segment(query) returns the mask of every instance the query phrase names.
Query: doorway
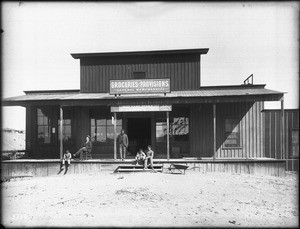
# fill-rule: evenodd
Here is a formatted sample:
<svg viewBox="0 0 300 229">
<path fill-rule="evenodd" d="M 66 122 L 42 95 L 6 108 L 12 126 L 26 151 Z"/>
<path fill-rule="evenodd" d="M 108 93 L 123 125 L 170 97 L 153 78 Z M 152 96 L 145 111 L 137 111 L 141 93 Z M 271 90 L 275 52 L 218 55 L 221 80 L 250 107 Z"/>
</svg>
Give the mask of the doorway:
<svg viewBox="0 0 300 229">
<path fill-rule="evenodd" d="M 127 122 L 128 134 L 129 142 L 128 151 L 130 155 L 135 156 L 137 151 L 141 148 L 141 149 L 145 150 L 149 144 L 150 146 L 151 144 L 151 118 L 142 118 L 138 117 L 140 118 L 128 118 Z"/>
</svg>

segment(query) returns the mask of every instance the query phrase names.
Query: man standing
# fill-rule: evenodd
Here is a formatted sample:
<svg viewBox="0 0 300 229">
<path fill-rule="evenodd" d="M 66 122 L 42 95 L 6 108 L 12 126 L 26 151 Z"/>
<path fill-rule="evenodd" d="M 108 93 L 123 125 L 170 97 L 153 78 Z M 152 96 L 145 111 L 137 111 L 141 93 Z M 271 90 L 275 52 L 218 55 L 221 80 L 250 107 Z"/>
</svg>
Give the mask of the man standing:
<svg viewBox="0 0 300 229">
<path fill-rule="evenodd" d="M 124 129 L 122 129 L 121 132 L 118 137 L 119 149 L 120 154 L 120 158 L 123 160 L 126 156 L 126 150 L 128 146 L 128 138 L 124 131 Z"/>
</svg>

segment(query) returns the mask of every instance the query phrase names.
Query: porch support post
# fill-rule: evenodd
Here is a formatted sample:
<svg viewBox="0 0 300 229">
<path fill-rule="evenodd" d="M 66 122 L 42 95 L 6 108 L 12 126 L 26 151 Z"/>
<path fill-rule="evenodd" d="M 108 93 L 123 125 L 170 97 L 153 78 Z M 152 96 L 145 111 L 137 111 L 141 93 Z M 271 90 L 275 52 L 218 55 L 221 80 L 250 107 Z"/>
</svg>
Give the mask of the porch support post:
<svg viewBox="0 0 300 229">
<path fill-rule="evenodd" d="M 116 127 L 116 123 L 117 119 L 116 112 L 114 112 L 114 158 L 116 161 L 117 157 L 117 138 Z"/>
<path fill-rule="evenodd" d="M 284 144 L 285 128 L 284 121 L 285 123 L 284 110 L 284 96 L 283 96 L 280 101 L 281 101 L 281 129 L 280 135 L 281 145 L 281 154 L 280 159 L 284 159 L 285 157 L 285 149 Z"/>
<path fill-rule="evenodd" d="M 217 104 L 213 103 L 213 160 L 217 159 L 216 158 L 216 154 L 215 156 L 216 152 L 216 105 Z"/>
<path fill-rule="evenodd" d="M 63 109 L 61 105 L 60 108 L 60 123 L 59 130 L 60 136 L 59 140 L 60 144 L 60 158 L 62 161 L 63 155 Z"/>
<path fill-rule="evenodd" d="M 166 114 L 167 120 L 167 160 L 171 159 L 170 158 L 170 151 L 169 136 L 169 113 L 167 110 Z"/>
</svg>

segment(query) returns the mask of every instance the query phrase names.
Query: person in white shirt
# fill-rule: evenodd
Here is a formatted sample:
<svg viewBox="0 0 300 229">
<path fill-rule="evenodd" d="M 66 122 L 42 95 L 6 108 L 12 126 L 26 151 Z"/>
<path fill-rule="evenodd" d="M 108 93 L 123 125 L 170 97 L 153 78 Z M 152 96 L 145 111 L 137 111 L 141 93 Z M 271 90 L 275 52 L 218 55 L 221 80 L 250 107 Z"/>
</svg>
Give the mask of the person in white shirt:
<svg viewBox="0 0 300 229">
<path fill-rule="evenodd" d="M 69 150 L 65 150 L 67 151 L 64 153 L 62 161 L 60 167 L 60 171 L 57 173 L 59 174 L 64 170 L 63 166 L 65 165 L 65 170 L 64 175 L 66 174 L 71 163 L 71 160 L 72 156 Z"/>
<path fill-rule="evenodd" d="M 147 168 L 148 160 L 150 161 L 150 165 L 152 169 L 153 170 L 154 170 L 153 165 L 153 163 L 154 151 L 152 150 L 150 145 L 148 145 L 148 151 L 146 153 L 146 157 L 144 161 L 144 169 L 149 169 Z"/>
</svg>

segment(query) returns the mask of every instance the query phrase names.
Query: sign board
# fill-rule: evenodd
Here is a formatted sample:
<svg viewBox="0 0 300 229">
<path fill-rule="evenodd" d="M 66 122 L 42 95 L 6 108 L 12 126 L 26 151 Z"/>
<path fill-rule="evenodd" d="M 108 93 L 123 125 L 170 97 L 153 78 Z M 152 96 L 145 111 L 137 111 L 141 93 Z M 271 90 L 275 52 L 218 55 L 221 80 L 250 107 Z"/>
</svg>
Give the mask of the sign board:
<svg viewBox="0 0 300 229">
<path fill-rule="evenodd" d="M 110 94 L 134 94 L 153 93 L 170 93 L 170 79 L 134 79 L 132 80 L 110 80 Z"/>
<path fill-rule="evenodd" d="M 112 106 L 111 108 L 111 112 L 143 112 L 162 111 L 160 112 L 172 111 L 172 106 L 170 105 L 135 105 L 131 106 Z"/>
</svg>

